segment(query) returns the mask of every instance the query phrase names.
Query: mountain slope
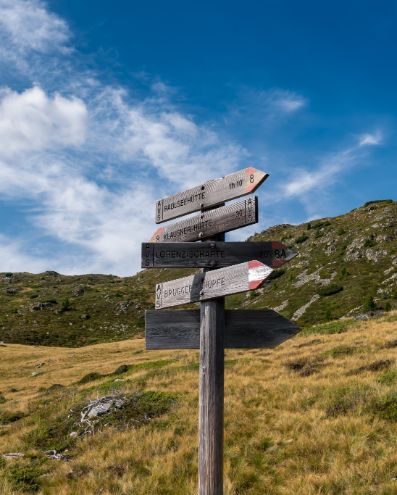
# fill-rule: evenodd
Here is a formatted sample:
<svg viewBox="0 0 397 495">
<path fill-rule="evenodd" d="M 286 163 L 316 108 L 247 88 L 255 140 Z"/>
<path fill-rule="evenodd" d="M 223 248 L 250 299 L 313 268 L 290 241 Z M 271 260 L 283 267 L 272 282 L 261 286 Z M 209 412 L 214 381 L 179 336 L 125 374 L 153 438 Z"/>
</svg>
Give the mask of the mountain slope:
<svg viewBox="0 0 397 495">
<path fill-rule="evenodd" d="M 145 351 L 142 338 L 73 349 L 23 346 L 12 344 L 0 346 L 0 495 L 35 494 L 41 495 L 110 494 L 197 495 L 197 429 L 198 351 Z M 232 495 L 316 495 L 320 494 L 373 495 L 396 495 L 397 460 L 396 445 L 397 405 L 396 384 L 397 313 L 362 322 L 347 320 L 320 325 L 302 332 L 275 349 L 226 350 L 225 375 L 225 494 Z M 106 414 L 89 428 L 80 421 L 80 414 L 89 403 L 105 396 L 123 400 L 133 397 L 135 407 L 122 406 L 120 413 Z M 1 456 L 10 453 L 19 453 L 21 457 Z"/>
<path fill-rule="evenodd" d="M 281 269 L 275 271 L 273 280 L 259 291 L 227 297 L 227 307 L 256 309 L 271 307 L 304 326 L 374 309 L 389 309 L 397 306 L 397 202 L 389 200 L 369 203 L 342 216 L 317 220 L 297 226 L 279 225 L 252 236 L 248 241 L 279 240 L 298 250 L 299 255 Z M 53 272 L 34 275 L 26 273 L 0 273 L 0 341 L 44 345 L 77 346 L 124 339 L 143 334 L 144 310 L 153 307 L 155 283 L 180 277 L 191 271 L 183 269 L 145 270 L 132 277 L 125 278 L 101 275 L 66 276 Z"/>
</svg>

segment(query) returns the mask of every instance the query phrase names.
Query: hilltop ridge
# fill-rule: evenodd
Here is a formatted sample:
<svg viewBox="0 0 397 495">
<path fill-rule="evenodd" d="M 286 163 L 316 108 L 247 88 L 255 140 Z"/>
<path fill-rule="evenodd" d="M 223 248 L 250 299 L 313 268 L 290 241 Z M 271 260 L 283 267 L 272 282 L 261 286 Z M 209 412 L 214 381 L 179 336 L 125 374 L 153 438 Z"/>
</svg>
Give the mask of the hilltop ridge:
<svg viewBox="0 0 397 495">
<path fill-rule="evenodd" d="M 227 307 L 253 309 L 269 307 L 304 326 L 378 309 L 387 310 L 397 307 L 397 202 L 391 200 L 369 201 L 363 206 L 343 215 L 315 220 L 299 225 L 276 225 L 250 237 L 248 241 L 279 240 L 299 251 L 299 255 L 282 268 L 274 271 L 271 280 L 265 287 L 253 292 L 227 297 Z M 85 275 L 67 276 L 51 271 L 33 275 L 28 273 L 0 273 L 0 340 L 7 342 L 42 345 L 78 346 L 120 340 L 143 335 L 144 327 L 144 310 L 153 308 L 155 283 L 184 276 L 192 271 L 184 269 L 144 270 L 131 277 L 120 277 L 109 275 Z"/>
</svg>

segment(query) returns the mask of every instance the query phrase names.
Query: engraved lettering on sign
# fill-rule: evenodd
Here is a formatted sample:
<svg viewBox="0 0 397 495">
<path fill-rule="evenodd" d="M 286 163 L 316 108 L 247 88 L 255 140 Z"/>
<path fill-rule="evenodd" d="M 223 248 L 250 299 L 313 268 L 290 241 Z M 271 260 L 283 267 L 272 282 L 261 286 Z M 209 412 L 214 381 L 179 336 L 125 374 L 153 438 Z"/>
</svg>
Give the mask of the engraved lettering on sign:
<svg viewBox="0 0 397 495">
<path fill-rule="evenodd" d="M 211 289 L 221 287 L 225 285 L 225 281 L 224 277 L 221 277 L 221 278 L 210 280 L 205 280 L 204 284 L 203 285 L 203 289 Z"/>
<path fill-rule="evenodd" d="M 173 201 L 169 203 L 165 203 L 163 207 L 165 211 L 171 210 L 187 205 L 187 204 L 196 202 L 205 199 L 205 193 L 203 190 L 202 192 L 181 198 L 174 202 L 175 201 Z"/>
<path fill-rule="evenodd" d="M 177 258 L 184 259 L 198 259 L 221 258 L 225 258 L 225 252 L 223 251 L 199 249 L 192 251 L 165 250 L 155 251 L 155 258 L 168 259 L 173 259 Z"/>
</svg>

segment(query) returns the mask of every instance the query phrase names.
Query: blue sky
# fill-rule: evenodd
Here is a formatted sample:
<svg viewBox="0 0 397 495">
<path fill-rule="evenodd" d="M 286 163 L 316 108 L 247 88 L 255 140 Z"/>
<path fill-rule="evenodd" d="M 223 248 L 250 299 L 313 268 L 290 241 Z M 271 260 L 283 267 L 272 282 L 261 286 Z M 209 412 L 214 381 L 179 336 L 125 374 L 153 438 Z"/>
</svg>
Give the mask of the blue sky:
<svg viewBox="0 0 397 495">
<path fill-rule="evenodd" d="M 230 234 L 229 239 L 243 239 L 254 232 L 278 223 L 300 223 L 309 219 L 342 214 L 372 199 L 396 198 L 397 6 L 393 1 L 364 2 L 272 1 L 155 1 L 150 2 L 85 0 L 0 0 L 0 271 L 25 271 L 38 272 L 50 269 L 66 273 L 102 272 L 128 276 L 139 269 L 140 242 L 149 238 L 154 230 L 154 201 L 159 198 L 251 165 L 272 174 L 258 192 L 260 199 L 260 225 Z"/>
</svg>

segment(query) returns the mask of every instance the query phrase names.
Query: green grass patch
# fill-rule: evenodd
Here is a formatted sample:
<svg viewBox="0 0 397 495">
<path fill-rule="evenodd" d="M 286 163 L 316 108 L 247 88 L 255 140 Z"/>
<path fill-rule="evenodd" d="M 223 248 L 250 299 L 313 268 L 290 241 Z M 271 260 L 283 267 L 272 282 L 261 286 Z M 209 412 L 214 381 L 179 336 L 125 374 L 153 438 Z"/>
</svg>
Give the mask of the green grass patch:
<svg viewBox="0 0 397 495">
<path fill-rule="evenodd" d="M 25 417 L 25 413 L 24 413 L 20 411 L 1 411 L 0 414 L 0 425 L 7 425 L 15 422 Z"/>
<path fill-rule="evenodd" d="M 363 384 L 357 384 L 357 385 L 338 387 L 333 390 L 327 391 L 327 397 L 325 401 L 325 412 L 328 417 L 336 417 L 340 415 L 354 414 L 358 414 L 361 412 L 365 412 L 366 406 L 374 400 L 374 392 L 372 388 Z"/>
<path fill-rule="evenodd" d="M 77 383 L 78 384 L 84 384 L 89 383 L 93 381 L 98 380 L 105 377 L 106 375 L 101 374 L 97 372 L 90 372 L 82 377 Z"/>
<path fill-rule="evenodd" d="M 40 490 L 41 486 L 41 477 L 44 473 L 41 464 L 42 463 L 22 461 L 11 465 L 6 470 L 6 475 L 7 479 L 13 488 L 19 493 L 34 493 Z"/>
<path fill-rule="evenodd" d="M 355 347 L 344 345 L 340 345 L 326 352 L 325 354 L 329 356 L 334 358 L 347 356 L 352 355 L 359 351 L 357 347 Z"/>
<path fill-rule="evenodd" d="M 397 421 L 397 393 L 394 392 L 386 395 L 380 398 L 373 402 L 372 409 L 374 414 L 382 419 L 389 421 Z"/>
<path fill-rule="evenodd" d="M 174 394 L 152 391 L 138 391 L 129 395 L 119 396 L 125 398 L 122 406 L 118 408 L 113 408 L 108 412 L 90 419 L 89 423 L 85 422 L 81 423 L 81 413 L 87 405 L 87 401 L 80 401 L 73 406 L 68 405 L 61 413 L 58 412 L 60 405 L 56 410 L 52 404 L 41 409 L 36 420 L 37 428 L 26 434 L 24 439 L 27 446 L 44 450 L 56 450 L 60 452 L 74 447 L 77 439 L 83 437 L 88 433 L 92 434 L 109 427 L 113 427 L 121 430 L 131 427 L 138 427 L 167 412 L 177 402 L 178 396 Z M 72 431 L 76 434 L 71 436 Z M 118 396 L 113 393 L 114 398 Z"/>
<path fill-rule="evenodd" d="M 352 320 L 345 319 L 347 320 L 342 320 L 334 321 L 312 326 L 304 328 L 299 332 L 299 336 L 304 336 L 318 334 L 338 334 L 346 332 L 355 322 Z"/>
<path fill-rule="evenodd" d="M 390 369 L 381 375 L 377 378 L 377 382 L 386 385 L 392 385 L 396 383 L 397 383 L 397 369 Z"/>
</svg>

